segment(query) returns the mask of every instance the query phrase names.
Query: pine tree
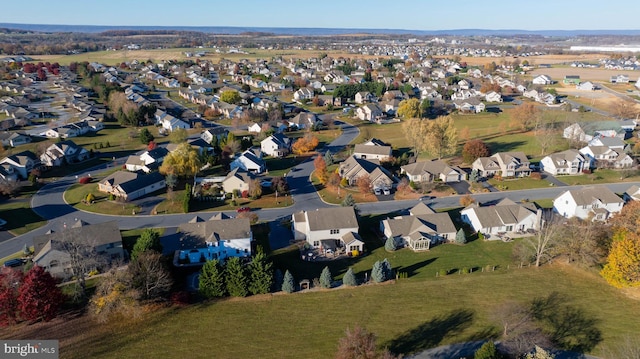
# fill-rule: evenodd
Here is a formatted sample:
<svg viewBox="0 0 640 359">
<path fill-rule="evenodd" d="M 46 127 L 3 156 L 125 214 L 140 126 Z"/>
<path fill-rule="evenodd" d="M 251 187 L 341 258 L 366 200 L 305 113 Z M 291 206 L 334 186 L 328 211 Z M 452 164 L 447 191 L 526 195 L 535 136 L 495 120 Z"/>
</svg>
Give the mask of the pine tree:
<svg viewBox="0 0 640 359">
<path fill-rule="evenodd" d="M 395 251 L 397 249 L 396 246 L 395 241 L 393 237 L 390 237 L 386 240 L 385 245 L 385 250 L 391 252 Z"/>
<path fill-rule="evenodd" d="M 343 207 L 355 206 L 355 202 L 356 203 L 351 193 L 348 193 L 345 197 L 345 198 L 341 204 Z"/>
<path fill-rule="evenodd" d="M 22 285 L 20 286 L 18 298 L 19 308 L 22 317 L 27 320 L 34 320 L 41 319 L 48 321 L 55 317 L 64 300 L 63 294 L 57 286 L 55 279 L 41 267 L 36 265 L 29 270 L 25 276 Z"/>
<path fill-rule="evenodd" d="M 227 292 L 232 296 L 239 297 L 244 297 L 248 295 L 247 281 L 247 277 L 245 269 L 238 257 L 232 257 L 227 260 L 225 272 L 225 276 Z"/>
<path fill-rule="evenodd" d="M 380 261 L 376 261 L 372 267 L 371 278 L 374 282 L 379 283 L 384 282 L 385 280 L 385 275 L 382 264 Z"/>
<path fill-rule="evenodd" d="M 293 275 L 287 270 L 284 275 L 282 287 L 281 286 L 282 291 L 287 293 L 291 293 L 295 291 L 295 284 Z"/>
<path fill-rule="evenodd" d="M 343 284 L 347 286 L 357 286 L 357 281 L 352 269 L 353 268 L 349 268 L 347 272 L 345 274 L 343 278 Z"/>
<path fill-rule="evenodd" d="M 276 269 L 274 275 L 274 279 L 273 290 L 276 291 L 280 291 L 282 287 L 284 280 L 284 276 L 281 270 L 280 269 Z"/>
<path fill-rule="evenodd" d="M 457 244 L 465 244 L 466 242 L 466 236 L 463 229 L 461 227 L 456 234 L 456 238 L 455 239 Z"/>
<path fill-rule="evenodd" d="M 251 281 L 249 285 L 249 291 L 253 294 L 264 294 L 269 293 L 273 284 L 273 276 L 272 263 L 268 261 L 266 255 L 262 249 L 262 247 L 258 247 L 256 252 L 249 267 L 250 271 L 250 277 Z"/>
<path fill-rule="evenodd" d="M 391 266 L 387 258 L 385 258 L 381 263 L 383 271 L 384 277 L 384 281 L 390 280 L 393 279 L 393 271 Z"/>
<path fill-rule="evenodd" d="M 329 166 L 333 164 L 333 157 L 329 149 L 325 152 L 324 159 L 324 160 L 327 166 Z"/>
<path fill-rule="evenodd" d="M 217 260 L 206 261 L 203 266 L 199 278 L 199 291 L 205 298 L 221 297 L 225 295 L 224 269 Z"/>
<path fill-rule="evenodd" d="M 139 254 L 145 251 L 150 250 L 160 253 L 162 253 L 163 248 L 160 239 L 160 234 L 155 230 L 150 228 L 146 228 L 142 233 L 135 243 L 131 253 L 131 258 L 136 259 Z"/>
<path fill-rule="evenodd" d="M 321 273 L 320 280 L 320 285 L 324 288 L 329 288 L 331 287 L 332 277 L 330 270 L 327 265 L 325 266 Z"/>
</svg>

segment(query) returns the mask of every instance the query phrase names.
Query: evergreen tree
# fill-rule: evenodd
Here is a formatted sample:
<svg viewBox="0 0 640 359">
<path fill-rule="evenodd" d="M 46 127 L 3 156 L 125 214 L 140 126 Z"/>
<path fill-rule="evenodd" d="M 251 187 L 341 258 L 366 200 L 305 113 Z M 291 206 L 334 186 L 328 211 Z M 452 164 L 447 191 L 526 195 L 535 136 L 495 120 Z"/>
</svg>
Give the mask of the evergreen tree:
<svg viewBox="0 0 640 359">
<path fill-rule="evenodd" d="M 199 291 L 205 298 L 221 297 L 225 295 L 224 269 L 218 260 L 206 261 L 203 266 L 199 278 Z"/>
<path fill-rule="evenodd" d="M 396 250 L 397 249 L 396 246 L 395 241 L 393 237 L 390 237 L 386 240 L 385 245 L 385 250 L 392 252 Z"/>
<path fill-rule="evenodd" d="M 329 288 L 331 287 L 332 277 L 330 270 L 328 266 L 325 266 L 321 273 L 320 280 L 320 285 L 324 288 Z"/>
<path fill-rule="evenodd" d="M 284 276 L 281 270 L 280 269 L 276 269 L 274 275 L 274 279 L 273 290 L 276 291 L 280 291 L 282 287 L 284 280 Z"/>
<path fill-rule="evenodd" d="M 498 352 L 494 342 L 490 340 L 489 341 L 485 343 L 476 351 L 474 355 L 474 359 L 497 359 L 501 358 L 500 354 Z"/>
<path fill-rule="evenodd" d="M 352 268 L 349 268 L 347 272 L 345 274 L 343 278 L 343 284 L 347 286 L 357 286 L 357 281 L 354 273 L 353 272 Z"/>
<path fill-rule="evenodd" d="M 329 149 L 325 152 L 324 159 L 324 160 L 327 166 L 329 166 L 333 164 L 333 157 Z"/>
<path fill-rule="evenodd" d="M 145 251 L 150 250 L 160 253 L 162 253 L 163 248 L 160 239 L 160 234 L 155 229 L 148 228 L 143 231 L 141 235 L 135 243 L 131 253 L 131 258 L 136 259 L 140 253 Z"/>
<path fill-rule="evenodd" d="M 384 277 L 384 281 L 390 280 L 393 279 L 393 271 L 391 266 L 387 258 L 385 258 L 381 263 L 383 271 Z"/>
<path fill-rule="evenodd" d="M 41 267 L 36 265 L 27 272 L 19 289 L 18 301 L 19 305 L 19 309 L 24 319 L 31 320 L 41 319 L 48 321 L 54 318 L 63 302 L 64 298 L 62 293 L 53 277 Z"/>
<path fill-rule="evenodd" d="M 227 260 L 225 272 L 225 278 L 227 291 L 231 296 L 240 297 L 244 297 L 248 295 L 247 281 L 247 277 L 245 269 L 238 257 L 232 257 Z"/>
<path fill-rule="evenodd" d="M 476 183 L 478 182 L 480 178 L 479 173 L 477 169 L 473 169 L 470 174 L 469 177 L 469 181 L 473 182 L 471 183 Z"/>
<path fill-rule="evenodd" d="M 457 244 L 465 244 L 466 242 L 466 236 L 464 231 L 461 227 L 456 234 L 456 238 L 455 239 Z"/>
<path fill-rule="evenodd" d="M 255 254 L 249 267 L 250 269 L 250 275 L 251 281 L 249 285 L 249 291 L 253 294 L 264 294 L 269 293 L 273 284 L 273 276 L 272 263 L 268 261 L 266 255 L 259 245 Z"/>
<path fill-rule="evenodd" d="M 345 198 L 341 204 L 343 207 L 355 206 L 356 203 L 351 193 L 348 193 L 345 197 Z"/>
<path fill-rule="evenodd" d="M 379 283 L 384 282 L 385 280 L 385 275 L 382 264 L 380 261 L 376 261 L 372 267 L 371 278 L 374 282 Z"/>
<path fill-rule="evenodd" d="M 287 270 L 284 275 L 282 287 L 281 286 L 282 291 L 283 291 L 287 293 L 291 293 L 295 291 L 295 284 L 293 275 Z"/>
</svg>

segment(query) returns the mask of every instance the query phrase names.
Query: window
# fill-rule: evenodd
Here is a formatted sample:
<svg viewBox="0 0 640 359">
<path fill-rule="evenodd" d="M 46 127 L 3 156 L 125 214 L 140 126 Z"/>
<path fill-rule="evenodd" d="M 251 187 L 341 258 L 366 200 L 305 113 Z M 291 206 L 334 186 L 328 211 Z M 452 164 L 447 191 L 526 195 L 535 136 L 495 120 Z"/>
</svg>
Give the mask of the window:
<svg viewBox="0 0 640 359">
<path fill-rule="evenodd" d="M 359 251 L 359 247 L 355 245 L 353 245 L 349 247 L 349 251 L 353 252 L 354 251 Z"/>
<path fill-rule="evenodd" d="M 319 247 L 320 244 L 319 241 L 314 241 L 313 244 L 314 247 Z"/>
<path fill-rule="evenodd" d="M 506 231 L 508 232 L 512 232 L 513 230 L 513 226 L 511 225 L 507 226 L 506 227 Z"/>
<path fill-rule="evenodd" d="M 330 232 L 330 234 L 338 234 L 340 233 L 340 229 L 331 229 Z"/>
<path fill-rule="evenodd" d="M 49 265 L 50 268 L 53 268 L 59 266 L 59 261 L 57 260 L 52 260 Z"/>
</svg>

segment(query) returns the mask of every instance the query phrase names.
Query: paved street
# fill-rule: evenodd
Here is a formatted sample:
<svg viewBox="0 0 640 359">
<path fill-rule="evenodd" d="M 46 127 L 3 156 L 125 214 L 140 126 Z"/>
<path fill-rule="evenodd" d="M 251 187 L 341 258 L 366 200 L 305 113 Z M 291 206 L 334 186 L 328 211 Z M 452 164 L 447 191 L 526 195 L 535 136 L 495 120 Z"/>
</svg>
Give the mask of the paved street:
<svg viewBox="0 0 640 359">
<path fill-rule="evenodd" d="M 42 235 L 49 230 L 61 230 L 64 226 L 77 220 L 83 220 L 89 223 L 98 223 L 110 220 L 118 221 L 120 229 L 175 227 L 192 219 L 195 213 L 183 214 L 120 216 L 98 214 L 80 211 L 64 202 L 63 193 L 68 187 L 76 182 L 76 175 L 59 179 L 45 186 L 32 197 L 31 205 L 35 212 L 48 221 L 47 225 L 23 235 L 0 241 L 0 258 L 21 251 L 25 244 L 32 245 L 34 236 Z M 266 209 L 256 211 L 261 221 L 272 221 L 286 218 L 296 211 L 307 210 L 331 206 L 320 199 L 309 179 L 310 175 L 313 170 L 313 160 L 310 159 L 298 165 L 287 174 L 287 178 L 295 204 L 288 208 Z M 569 186 L 502 192 L 495 192 L 471 195 L 481 203 L 494 202 L 504 198 L 509 198 L 515 201 L 553 198 L 567 189 L 576 189 L 582 186 Z M 419 200 L 406 200 L 402 201 L 387 201 L 358 204 L 361 214 L 383 214 L 408 209 L 416 204 Z M 337 122 L 343 129 L 342 135 L 319 152 L 330 150 L 335 153 L 355 139 L 359 132 L 357 128 L 345 123 Z M 435 208 L 447 208 L 458 207 L 461 194 L 428 201 Z M 640 185 L 640 183 L 618 183 L 605 185 L 615 192 L 623 192 L 633 184 Z M 87 173 L 96 173 L 108 165 L 103 165 L 77 175 L 81 176 Z M 197 213 L 204 217 L 210 216 L 217 212 Z M 228 215 L 235 216 L 235 211 L 226 211 Z"/>
</svg>

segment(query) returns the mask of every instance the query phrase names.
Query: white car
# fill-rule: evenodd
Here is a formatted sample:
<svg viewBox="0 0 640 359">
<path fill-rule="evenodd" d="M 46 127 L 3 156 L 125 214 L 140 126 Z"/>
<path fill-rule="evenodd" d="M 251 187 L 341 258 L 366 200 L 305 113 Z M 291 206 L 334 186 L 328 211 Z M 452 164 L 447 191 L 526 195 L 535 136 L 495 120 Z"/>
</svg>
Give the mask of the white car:
<svg viewBox="0 0 640 359">
<path fill-rule="evenodd" d="M 384 195 L 390 195 L 391 193 L 390 189 L 388 188 L 384 188 L 383 191 Z"/>
</svg>

